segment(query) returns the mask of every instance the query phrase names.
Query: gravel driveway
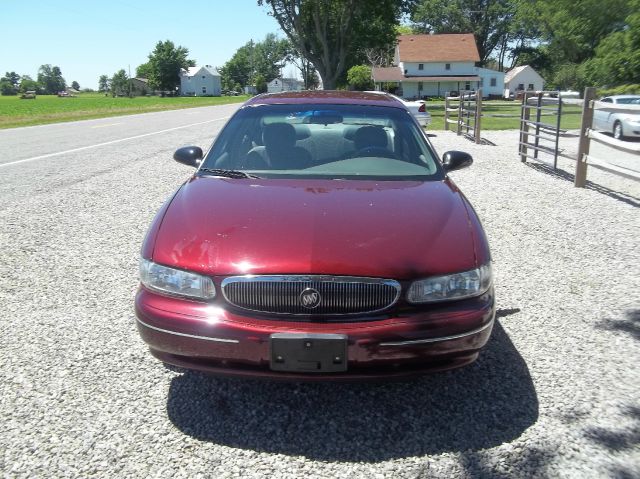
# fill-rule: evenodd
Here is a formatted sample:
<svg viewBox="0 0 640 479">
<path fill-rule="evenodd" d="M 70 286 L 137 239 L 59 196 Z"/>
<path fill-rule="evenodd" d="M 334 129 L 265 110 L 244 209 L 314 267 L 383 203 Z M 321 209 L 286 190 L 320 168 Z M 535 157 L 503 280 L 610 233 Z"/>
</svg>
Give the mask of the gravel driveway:
<svg viewBox="0 0 640 479">
<path fill-rule="evenodd" d="M 174 148 L 188 143 L 207 146 L 216 129 L 210 124 L 135 141 L 6 168 L 0 171 L 0 349 L 0 469 L 5 477 L 291 477 L 441 478 L 462 477 L 640 477 L 640 270 L 640 184 L 592 170 L 588 189 L 573 188 L 568 164 L 557 172 L 518 161 L 516 132 L 489 132 L 484 136 L 497 146 L 477 146 L 448 132 L 432 132 L 432 141 L 440 153 L 450 149 L 466 149 L 477 159 L 472 167 L 452 174 L 482 217 L 492 246 L 499 320 L 487 350 L 473 366 L 408 382 L 371 385 L 296 384 L 214 378 L 165 369 L 149 355 L 135 330 L 133 309 L 139 247 L 150 219 L 165 199 L 191 172 L 170 160 Z"/>
</svg>

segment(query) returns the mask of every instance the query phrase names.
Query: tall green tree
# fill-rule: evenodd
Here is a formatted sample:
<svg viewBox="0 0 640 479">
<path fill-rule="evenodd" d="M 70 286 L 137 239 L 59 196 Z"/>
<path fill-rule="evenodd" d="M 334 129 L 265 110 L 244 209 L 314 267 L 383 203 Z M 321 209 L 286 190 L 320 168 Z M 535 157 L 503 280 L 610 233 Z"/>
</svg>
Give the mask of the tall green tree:
<svg viewBox="0 0 640 479">
<path fill-rule="evenodd" d="M 325 89 L 334 89 L 347 70 L 362 54 L 365 48 L 387 48 L 396 41 L 396 27 L 401 17 L 415 2 L 411 0 L 323 0 L 258 0 L 258 5 L 269 5 L 270 13 L 277 21 L 297 51 L 314 65 L 322 79 Z"/>
<path fill-rule="evenodd" d="M 411 15 L 414 30 L 418 33 L 473 33 L 475 38 L 480 58 L 481 65 L 485 64 L 498 46 L 508 41 L 512 22 L 516 9 L 516 2 L 511 0 L 421 0 L 414 9 Z"/>
<path fill-rule="evenodd" d="M 42 90 L 41 86 L 38 82 L 34 80 L 28 75 L 23 75 L 20 80 L 20 87 L 19 89 L 21 93 L 28 91 L 34 91 L 38 92 Z"/>
<path fill-rule="evenodd" d="M 224 89 L 235 89 L 237 85 L 245 86 L 251 84 L 256 84 L 259 78 L 261 84 L 269 82 L 280 75 L 280 71 L 291 57 L 292 53 L 290 43 L 285 39 L 279 39 L 275 34 L 269 33 L 262 42 L 249 41 L 237 50 L 229 61 L 219 69 Z"/>
<path fill-rule="evenodd" d="M 99 77 L 98 84 L 98 91 L 107 93 L 106 92 L 110 91 L 110 80 L 108 76 L 106 75 L 102 75 Z"/>
<path fill-rule="evenodd" d="M 2 80 L 6 80 L 10 83 L 17 89 L 19 87 L 20 79 L 20 75 L 13 71 L 11 72 L 6 72 L 4 78 L 3 76 Z"/>
<path fill-rule="evenodd" d="M 13 72 L 6 72 L 5 76 L 0 79 L 0 93 L 4 96 L 13 95 L 17 93 L 19 85 L 20 77 L 17 73 Z"/>
<path fill-rule="evenodd" d="M 586 61 L 583 65 L 584 73 L 588 82 L 593 85 L 600 86 L 609 86 L 627 84 L 640 84 L 640 0 L 634 0 L 630 2 L 631 12 L 626 18 L 624 27 L 619 31 L 612 32 L 604 38 L 596 48 L 594 57 Z"/>
<path fill-rule="evenodd" d="M 195 66 L 195 61 L 188 59 L 189 52 L 187 48 L 180 46 L 176 47 L 172 41 L 166 40 L 157 43 L 152 53 L 148 55 L 149 61 L 148 77 L 150 88 L 158 90 L 164 90 L 175 91 L 180 82 L 180 70 L 185 69 L 191 66 Z"/>
<path fill-rule="evenodd" d="M 136 69 L 136 77 L 139 78 L 143 78 L 148 79 L 151 75 L 152 67 L 150 63 L 146 61 L 146 63 L 139 65 Z"/>
<path fill-rule="evenodd" d="M 57 92 L 65 90 L 66 86 L 65 80 L 62 76 L 61 69 L 57 66 L 53 66 L 49 64 L 40 65 L 37 80 L 44 90 L 44 94 L 56 94 Z"/>
<path fill-rule="evenodd" d="M 80 90 L 80 86 L 78 82 L 77 81 L 73 81 L 71 85 L 72 88 L 79 91 Z"/>
<path fill-rule="evenodd" d="M 128 75 L 124 69 L 121 69 L 113 75 L 110 81 L 110 86 L 111 92 L 113 96 L 125 96 L 129 94 L 130 88 Z"/>
</svg>

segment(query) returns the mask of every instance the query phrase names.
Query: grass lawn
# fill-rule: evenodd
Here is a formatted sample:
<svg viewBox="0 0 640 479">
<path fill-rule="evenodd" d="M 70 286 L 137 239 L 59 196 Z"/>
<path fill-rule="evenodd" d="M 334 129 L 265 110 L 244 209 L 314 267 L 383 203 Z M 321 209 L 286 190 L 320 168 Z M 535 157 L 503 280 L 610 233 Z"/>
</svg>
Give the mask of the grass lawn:
<svg viewBox="0 0 640 479">
<path fill-rule="evenodd" d="M 510 118 L 483 116 L 481 123 L 482 130 L 494 130 L 519 129 L 520 123 L 520 103 L 499 101 L 483 101 L 483 115 L 513 115 L 514 117 Z M 582 108 L 576 105 L 563 105 L 562 109 L 561 124 L 561 129 L 580 129 Z M 427 129 L 431 130 L 444 130 L 444 102 L 427 102 L 426 106 L 432 118 L 432 122 Z M 543 111 L 541 122 L 556 125 L 556 116 L 550 111 Z M 535 120 L 535 110 L 531 110 L 532 120 Z M 450 129 L 455 129 L 455 124 L 449 124 Z"/>
<path fill-rule="evenodd" d="M 35 99 L 21 99 L 17 96 L 0 96 L 0 129 L 51 123 L 90 119 L 149 112 L 242 102 L 246 100 L 249 96 L 199 97 L 139 97 L 129 98 L 125 97 L 115 98 L 95 93 L 84 93 L 74 97 L 59 97 L 51 95 L 40 95 Z"/>
<path fill-rule="evenodd" d="M 21 99 L 17 96 L 0 96 L 0 129 L 24 126 L 98 118 L 121 115 L 243 102 L 250 97 L 246 96 L 226 97 L 154 97 L 114 98 L 96 93 L 84 93 L 74 97 L 60 97 L 49 95 L 40 95 L 34 100 Z M 483 106 L 483 114 L 515 115 L 514 118 L 482 117 L 482 130 L 519 129 L 520 104 L 516 102 L 493 101 L 484 101 Z M 560 128 L 571 129 L 580 128 L 581 107 L 572 105 L 564 105 Z M 444 102 L 427 102 L 427 108 L 433 118 L 428 130 L 444 130 Z M 555 116 L 547 112 L 542 122 L 555 124 Z"/>
</svg>

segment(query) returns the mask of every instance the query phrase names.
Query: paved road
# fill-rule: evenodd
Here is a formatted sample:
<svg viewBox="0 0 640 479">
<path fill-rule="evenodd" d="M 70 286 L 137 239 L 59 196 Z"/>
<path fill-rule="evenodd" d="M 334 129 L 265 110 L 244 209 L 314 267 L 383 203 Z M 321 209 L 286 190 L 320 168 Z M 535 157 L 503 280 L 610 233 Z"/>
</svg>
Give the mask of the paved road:
<svg viewBox="0 0 640 479">
<path fill-rule="evenodd" d="M 173 151 L 180 146 L 197 145 L 206 150 L 225 121 L 239 108 L 239 104 L 233 104 L 100 119 L 4 130 L 0 131 L 0 206 L 3 201 L 18 201 L 37 192 L 50 191 L 72 182 L 79 182 L 94 176 L 125 167 L 127 163 L 147 160 L 163 151 L 162 162 L 155 162 L 154 168 L 166 168 L 171 162 Z"/>
<path fill-rule="evenodd" d="M 218 379 L 165 369 L 148 354 L 135 329 L 133 307 L 140 244 L 150 220 L 167 197 L 193 170 L 170 160 L 175 147 L 191 144 L 207 147 L 236 105 L 1 131 L 0 181 L 0 474 L 4 477 L 306 477 L 421 478 L 638 477 L 640 473 L 638 372 L 640 311 L 637 232 L 640 228 L 637 184 L 607 180 L 601 172 L 590 173 L 591 182 L 611 181 L 606 188 L 573 189 L 567 175 L 519 163 L 516 132 L 488 132 L 495 146 L 473 145 L 450 133 L 436 132 L 433 140 L 441 153 L 449 149 L 469 149 L 477 160 L 472 167 L 453 174 L 482 217 L 492 246 L 499 312 L 493 337 L 479 361 L 467 368 L 410 382 L 374 385 L 306 385 Z M 11 164 L 52 153 L 61 154 Z"/>
</svg>

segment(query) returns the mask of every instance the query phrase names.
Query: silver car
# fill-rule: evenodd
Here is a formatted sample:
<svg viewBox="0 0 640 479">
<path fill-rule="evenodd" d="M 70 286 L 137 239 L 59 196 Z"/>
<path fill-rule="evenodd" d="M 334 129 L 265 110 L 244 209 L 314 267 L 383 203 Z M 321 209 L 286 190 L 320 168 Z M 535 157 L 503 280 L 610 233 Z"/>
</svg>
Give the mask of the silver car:
<svg viewBox="0 0 640 479">
<path fill-rule="evenodd" d="M 593 126 L 596 129 L 612 133 L 614 138 L 622 140 L 626 137 L 640 137 L 640 95 L 615 95 L 602 98 L 599 102 L 606 103 L 610 103 L 614 105 L 638 105 L 637 111 L 608 111 L 608 109 L 594 109 Z"/>
<path fill-rule="evenodd" d="M 422 100 L 409 101 L 392 94 L 379 91 L 369 91 L 366 93 L 371 93 L 386 94 L 396 99 L 405 105 L 416 119 L 421 126 L 426 128 L 431 122 L 431 117 L 430 113 L 426 110 L 426 102 Z"/>
</svg>

